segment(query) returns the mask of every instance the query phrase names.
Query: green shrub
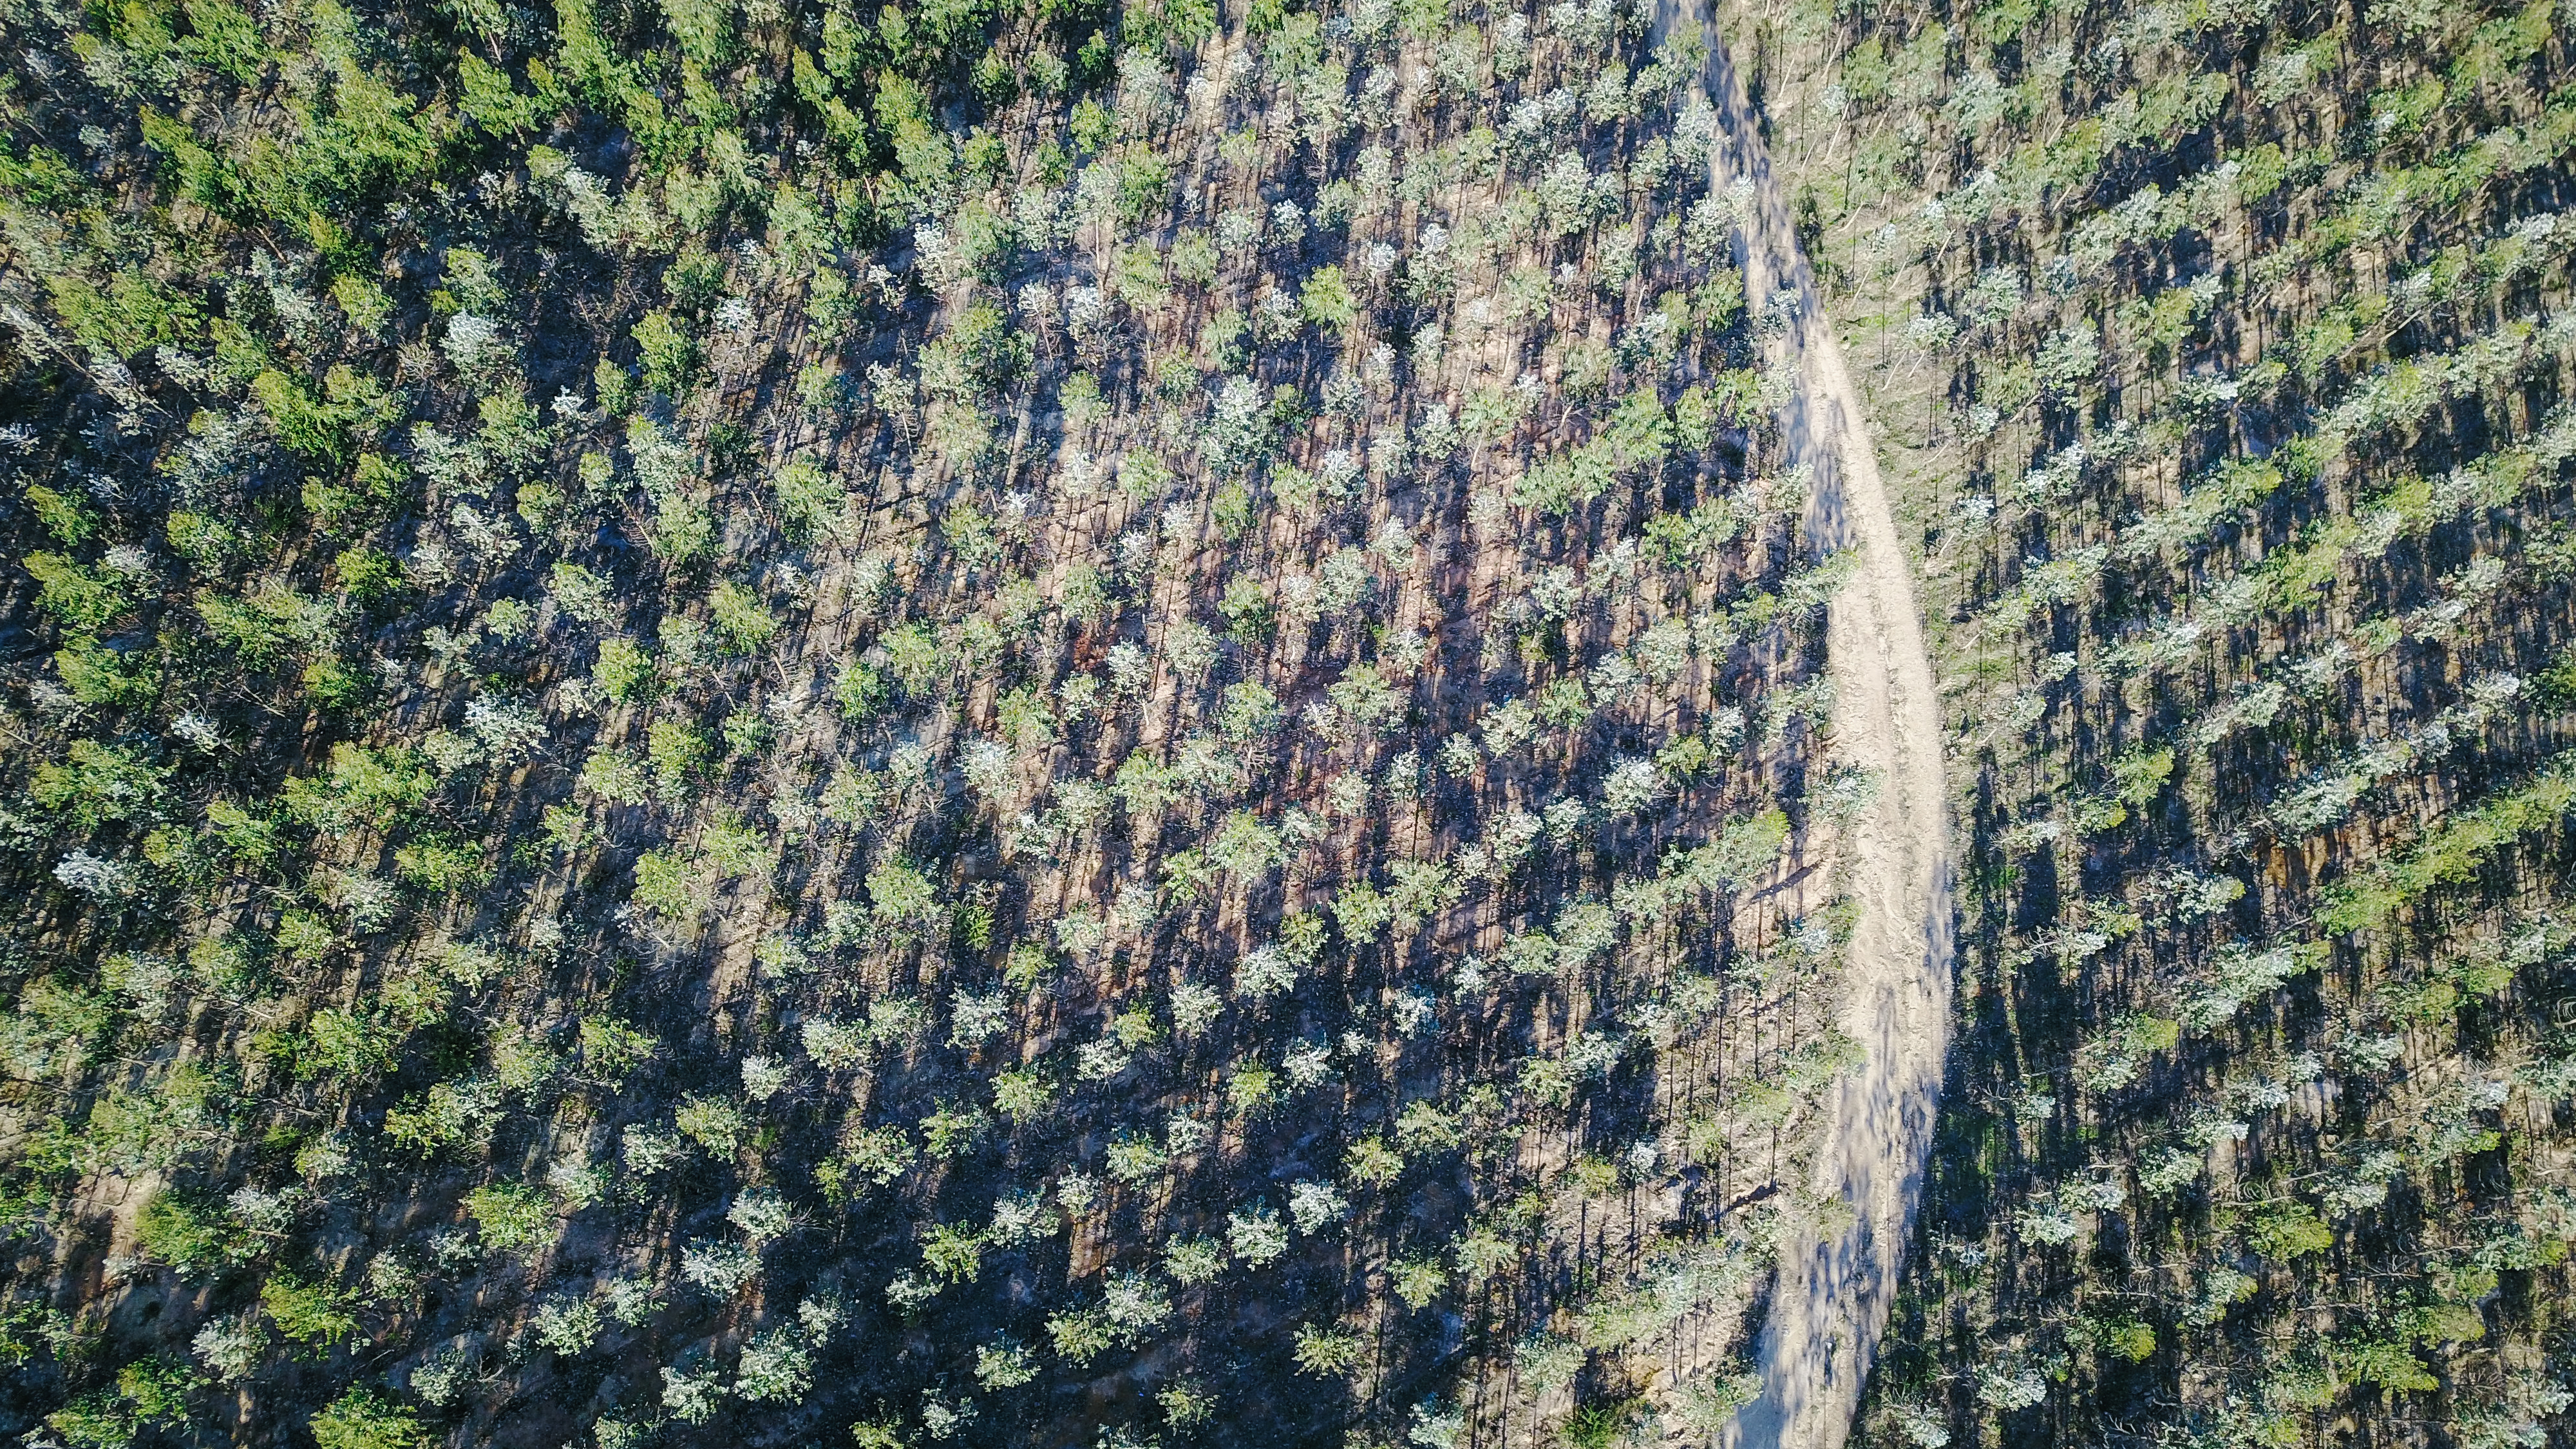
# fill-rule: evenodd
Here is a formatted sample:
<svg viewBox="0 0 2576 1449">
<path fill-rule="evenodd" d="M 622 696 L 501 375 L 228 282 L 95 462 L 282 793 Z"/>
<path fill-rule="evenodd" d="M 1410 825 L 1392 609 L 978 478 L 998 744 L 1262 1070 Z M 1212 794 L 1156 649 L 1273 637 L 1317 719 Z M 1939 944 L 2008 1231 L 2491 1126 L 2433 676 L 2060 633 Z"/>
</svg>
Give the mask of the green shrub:
<svg viewBox="0 0 2576 1449">
<path fill-rule="evenodd" d="M 2156 1335 L 2152 1327 L 2144 1323 L 2131 1320 L 2110 1325 L 2103 1331 L 2102 1344 L 2110 1353 L 2127 1362 L 2142 1363 L 2154 1355 L 2157 1345 Z"/>
<path fill-rule="evenodd" d="M 675 1116 L 675 1125 L 682 1134 L 708 1150 L 723 1155 L 730 1155 L 738 1150 L 751 1125 L 738 1106 L 729 1100 L 719 1097 L 692 1096 L 684 1101 Z"/>
<path fill-rule="evenodd" d="M 764 605 L 756 592 L 727 580 L 717 585 L 710 597 L 710 612 L 717 631 L 734 654 L 749 654 L 765 647 L 777 634 L 780 622 Z"/>
<path fill-rule="evenodd" d="M 654 721 L 647 731 L 647 755 L 654 769 L 656 787 L 667 800 L 677 801 L 686 794 L 690 783 L 706 763 L 711 751 L 711 743 L 706 733 L 688 720 L 674 715 Z"/>
<path fill-rule="evenodd" d="M 1077 1366 L 1086 1366 L 1115 1342 L 1115 1330 L 1106 1313 L 1098 1308 L 1060 1312 L 1049 1317 L 1046 1325 L 1054 1351 Z"/>
<path fill-rule="evenodd" d="M 645 851 L 634 866 L 635 885 L 631 898 L 635 905 L 676 923 L 694 919 L 704 905 L 705 873 L 697 863 L 676 850 Z"/>
<path fill-rule="evenodd" d="M 478 846 L 451 832 L 425 835 L 396 849 L 396 873 L 406 882 L 436 897 L 482 884 L 490 875 Z"/>
<path fill-rule="evenodd" d="M 405 1034 L 393 1025 L 334 1007 L 317 1010 L 306 1025 L 304 1039 L 293 1055 L 294 1073 L 301 1080 L 366 1077 L 390 1069 Z"/>
<path fill-rule="evenodd" d="M 421 1424 L 412 1410 L 369 1388 L 353 1386 L 312 1417 L 308 1425 L 319 1449 L 428 1449 L 435 1440 Z"/>
<path fill-rule="evenodd" d="M 862 663 L 852 662 L 842 666 L 834 683 L 834 699 L 844 717 L 855 723 L 864 723 L 875 717 L 891 693 L 889 683 L 882 673 Z"/>
<path fill-rule="evenodd" d="M 592 1077 L 614 1083 L 621 1081 L 651 1059 L 658 1045 L 652 1036 L 609 1017 L 593 1016 L 582 1019 L 578 1033 L 583 1070 Z"/>
<path fill-rule="evenodd" d="M 790 535 L 800 539 L 823 535 L 838 535 L 842 529 L 847 500 L 841 485 L 815 461 L 800 457 L 783 467 L 774 478 L 772 485 L 780 515 Z"/>
<path fill-rule="evenodd" d="M 159 690 L 159 655 L 154 651 L 121 652 L 91 639 L 75 637 L 53 656 L 56 669 L 68 691 L 82 704 L 114 708 L 126 708 L 149 705 Z"/>
<path fill-rule="evenodd" d="M 28 789 L 29 796 L 40 808 L 63 815 L 76 829 L 91 830 L 106 822 L 132 819 L 149 814 L 161 803 L 172 767 L 150 764 L 138 747 L 101 744 L 91 739 L 72 741 L 63 760 L 38 765 Z"/>
<path fill-rule="evenodd" d="M 2535 681 L 2534 700 L 2541 708 L 2559 711 L 2576 710 L 2576 647 L 2562 648 L 2556 657 Z"/>
<path fill-rule="evenodd" d="M 388 554 L 372 546 L 362 545 L 340 552 L 333 569 L 343 592 L 363 608 L 395 599 L 404 586 L 404 575 L 400 564 Z"/>
<path fill-rule="evenodd" d="M 281 795 L 287 815 L 301 825 L 333 831 L 359 824 L 378 830 L 391 829 L 427 800 L 438 780 L 408 747 L 373 749 L 347 741 L 333 746 L 326 775 L 290 777 Z"/>
<path fill-rule="evenodd" d="M 1301 1373 L 1322 1377 L 1338 1377 L 1350 1371 L 1358 1362 L 1362 1345 L 1357 1335 L 1336 1329 L 1302 1325 L 1293 1334 L 1293 1360 Z"/>
<path fill-rule="evenodd" d="M 24 568 L 40 584 L 36 605 L 66 629 L 89 633 L 103 631 L 129 608 L 126 580 L 109 569 L 83 566 L 60 554 L 38 550 L 25 556 Z"/>
<path fill-rule="evenodd" d="M 647 696 L 655 674 L 654 664 L 650 655 L 630 638 L 618 637 L 603 640 L 599 645 L 592 676 L 594 685 L 611 701 L 620 704 L 636 702 Z"/>
<path fill-rule="evenodd" d="M 334 1289 L 326 1284 L 309 1282 L 292 1273 L 279 1273 L 269 1278 L 261 1287 L 261 1306 L 285 1338 L 314 1349 L 328 1349 L 357 1334 L 359 1324 L 351 1311 L 356 1295 Z"/>
<path fill-rule="evenodd" d="M 2345 1377 L 2396 1392 L 2431 1392 L 2440 1388 L 2440 1382 L 2402 1340 L 2370 1339 L 2336 1345 L 2332 1353 L 2337 1368 Z"/>
<path fill-rule="evenodd" d="M 889 855 L 869 871 L 865 881 L 874 914 L 879 921 L 895 925 L 914 924 L 938 918 L 939 905 L 936 887 L 924 873 L 900 855 Z"/>
<path fill-rule="evenodd" d="M 680 328 L 668 311 L 658 309 L 645 314 L 630 331 L 637 346 L 643 384 L 647 391 L 676 399 L 685 395 L 699 361 L 697 343 Z"/>
<path fill-rule="evenodd" d="M 164 1189 L 147 1204 L 137 1219 L 137 1244 L 146 1256 L 170 1265 L 183 1276 L 198 1276 L 246 1262 L 257 1252 L 256 1242 L 219 1202 L 182 1190 Z"/>
<path fill-rule="evenodd" d="M 93 536 L 100 526 L 100 518 L 85 502 L 41 484 L 29 484 L 24 491 L 24 497 L 37 516 L 40 526 L 58 542 L 68 547 L 77 547 Z M 57 556 L 31 554 L 27 561 L 30 572 L 36 573 L 36 558 Z"/>
<path fill-rule="evenodd" d="M 120 1398 L 110 1392 L 91 1393 L 46 1416 L 44 1422 L 68 1449 L 124 1449 L 131 1444 L 138 1427 L 134 1417 Z"/>
<path fill-rule="evenodd" d="M 923 1240 L 922 1258 L 925 1268 L 945 1281 L 959 1283 L 972 1281 L 979 1271 L 985 1244 L 981 1235 L 963 1224 L 944 1224 L 933 1229 Z"/>
<path fill-rule="evenodd" d="M 495 1251 L 513 1252 L 550 1243 L 555 1235 L 555 1211 L 551 1199 L 543 1192 L 520 1183 L 500 1183 L 478 1188 L 468 1195 L 466 1204 L 469 1214 L 475 1219 L 485 1245 Z"/>
<path fill-rule="evenodd" d="M 1633 1400 L 1609 1404 L 1598 1404 L 1579 1409 L 1567 1422 L 1563 1434 L 1568 1449 L 1607 1449 L 1619 1441 L 1635 1417 L 1638 1406 Z"/>
</svg>

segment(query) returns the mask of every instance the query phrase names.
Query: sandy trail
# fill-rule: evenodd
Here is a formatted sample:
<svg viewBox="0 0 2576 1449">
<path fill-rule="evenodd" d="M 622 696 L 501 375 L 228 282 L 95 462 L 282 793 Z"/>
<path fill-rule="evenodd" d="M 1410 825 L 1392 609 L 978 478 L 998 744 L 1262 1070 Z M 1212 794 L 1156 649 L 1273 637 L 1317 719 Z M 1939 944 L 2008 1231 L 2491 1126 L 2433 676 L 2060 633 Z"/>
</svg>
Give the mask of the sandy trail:
<svg viewBox="0 0 2576 1449">
<path fill-rule="evenodd" d="M 1741 176 L 1752 185 L 1740 231 L 1749 307 L 1786 314 L 1765 340 L 1767 357 L 1794 366 L 1799 384 L 1780 417 L 1790 459 L 1814 470 L 1807 525 L 1817 546 L 1858 548 L 1861 565 L 1829 606 L 1829 671 L 1835 683 L 1834 744 L 1839 757 L 1878 772 L 1879 794 L 1850 836 L 1846 880 L 1861 908 L 1852 939 L 1842 1026 L 1866 1048 L 1866 1064 L 1834 1087 L 1814 1191 L 1851 1205 L 1852 1226 L 1828 1237 L 1807 1229 L 1784 1246 L 1779 1284 L 1759 1347 L 1762 1395 L 1742 1410 L 1724 1441 L 1749 1448 L 1836 1449 L 1847 1440 L 1861 1389 L 1887 1319 L 1920 1192 L 1941 1087 L 1951 990 L 1951 886 L 1938 703 L 1909 571 L 1879 475 L 1864 416 L 1764 147 L 1757 116 L 1702 0 L 1660 0 L 1657 33 L 1697 26 L 1708 39 L 1707 96 L 1719 115 L 1723 153 L 1713 158 L 1714 184 L 1722 192 Z"/>
</svg>

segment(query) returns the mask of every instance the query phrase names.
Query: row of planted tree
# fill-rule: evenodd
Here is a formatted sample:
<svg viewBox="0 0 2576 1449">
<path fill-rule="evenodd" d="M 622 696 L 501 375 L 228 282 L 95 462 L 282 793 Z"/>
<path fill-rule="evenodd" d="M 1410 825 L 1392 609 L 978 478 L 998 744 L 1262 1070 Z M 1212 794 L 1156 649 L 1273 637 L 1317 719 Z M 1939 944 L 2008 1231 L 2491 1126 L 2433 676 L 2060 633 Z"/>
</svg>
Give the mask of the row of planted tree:
<svg viewBox="0 0 2576 1449">
<path fill-rule="evenodd" d="M 2569 234 L 2559 214 L 2576 127 L 2562 27 L 2550 6 L 2440 8 L 2400 4 L 2087 7 L 1746 8 L 1770 108 L 1910 496 L 1948 680 L 1965 881 L 1961 1032 L 1896 1349 L 1875 1380 L 1869 1429 L 1892 1440 L 2542 1443 L 2570 1399 L 2558 1359 L 2569 1219 L 2563 1056 L 2569 654 Z"/>
<path fill-rule="evenodd" d="M 1751 1391 L 1739 1361 L 1782 1211 L 1802 1212 L 1815 1094 L 1852 1056 L 1830 1026 L 1842 936 L 1832 843 L 1875 782 L 1825 764 L 1821 613 L 1845 566 L 1800 541 L 1804 478 L 1779 468 L 1755 346 L 1692 53 L 1653 51 L 1633 6 L 1097 9 L 734 4 L 376 9 L 196 1 L 85 14 L 26 7 L 5 159 L 12 650 L 1 844 L 18 885 L 0 1158 L 11 1244 L 0 1424 L 86 1448 L 303 1421 L 324 1449 L 462 1442 L 1269 1442 L 1278 1435 L 1467 1446 L 1662 1422 L 1706 1433 Z"/>
</svg>

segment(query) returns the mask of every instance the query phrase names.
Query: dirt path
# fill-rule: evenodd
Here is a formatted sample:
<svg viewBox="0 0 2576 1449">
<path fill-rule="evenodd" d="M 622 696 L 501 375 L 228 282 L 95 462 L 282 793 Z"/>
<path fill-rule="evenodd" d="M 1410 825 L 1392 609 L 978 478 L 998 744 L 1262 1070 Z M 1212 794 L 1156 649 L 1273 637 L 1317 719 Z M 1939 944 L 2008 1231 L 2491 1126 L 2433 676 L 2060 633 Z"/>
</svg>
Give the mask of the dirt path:
<svg viewBox="0 0 2576 1449">
<path fill-rule="evenodd" d="M 1702 27 L 1711 49 L 1706 91 L 1721 120 L 1713 183 L 1722 192 L 1742 176 L 1753 184 L 1740 228 L 1748 301 L 1758 315 L 1777 306 L 1787 318 L 1765 341 L 1767 357 L 1793 365 L 1800 384 L 1780 415 L 1790 459 L 1815 471 L 1807 527 L 1818 546 L 1858 547 L 1862 563 L 1829 608 L 1829 669 L 1835 683 L 1834 734 L 1837 755 L 1879 773 L 1879 794 L 1852 834 L 1845 880 L 1861 907 L 1852 942 L 1843 1025 L 1866 1049 L 1866 1064 L 1835 1087 L 1814 1191 L 1852 1207 L 1851 1226 L 1825 1236 L 1806 1230 L 1784 1247 L 1779 1284 L 1759 1348 L 1763 1395 L 1741 1411 L 1726 1441 L 1749 1448 L 1836 1449 L 1847 1439 L 1860 1391 L 1886 1322 L 1920 1190 L 1941 1084 L 1950 1003 L 1951 903 L 1939 713 L 1911 577 L 1882 486 L 1863 413 L 1764 148 L 1758 119 L 1702 0 L 1661 0 L 1656 28 Z"/>
</svg>

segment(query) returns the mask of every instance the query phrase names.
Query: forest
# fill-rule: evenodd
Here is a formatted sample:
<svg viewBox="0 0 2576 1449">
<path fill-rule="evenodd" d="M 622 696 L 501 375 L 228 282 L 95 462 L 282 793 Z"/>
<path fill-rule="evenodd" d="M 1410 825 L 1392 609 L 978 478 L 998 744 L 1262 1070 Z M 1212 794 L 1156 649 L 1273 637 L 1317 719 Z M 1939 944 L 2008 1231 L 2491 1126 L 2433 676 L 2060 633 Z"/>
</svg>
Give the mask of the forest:
<svg viewBox="0 0 2576 1449">
<path fill-rule="evenodd" d="M 1956 1015 L 1940 1124 L 1902 1294 L 1859 1430 L 1872 1443 L 2543 1446 L 2569 1435 L 2570 1243 L 2576 1241 L 2576 919 L 2566 902 L 2576 778 L 2571 523 L 2570 151 L 2576 132 L 2569 12 L 2529 5 L 2237 3 L 1953 8 L 1901 2 L 1850 10 L 1751 4 L 1728 15 L 1901 496 L 1942 684 L 1960 887 Z"/>
<path fill-rule="evenodd" d="M 2419 0 L 1721 0 L 546 0 L 0 0 L 0 1274 L 0 1434 L 31 1449 L 658 1449 L 662 1446 L 1464 1449 L 1678 1445 L 2526 1446 L 2576 1435 L 2576 903 L 2576 405 L 2576 8 Z M 1863 1130 L 1900 1047 L 1939 1067 L 1921 1142 Z M 1937 685 L 1937 739 L 1878 709 L 1909 658 Z M 1874 1007 L 1902 974 L 1946 1030 Z"/>
<path fill-rule="evenodd" d="M 0 1223 L 9 1245 L 0 1431 L 54 1446 L 764 1443 L 1473 1444 L 1716 1431 L 1755 1390 L 1747 1354 L 1781 1234 L 1835 1207 L 1808 1188 L 1818 1099 L 1856 1051 L 1832 1022 L 1851 907 L 1832 867 L 1874 780 L 1829 752 L 1823 620 L 1849 560 L 1803 542 L 1804 477 L 1773 436 L 1784 390 L 1730 250 L 1741 197 L 1713 192 L 1704 44 L 1611 0 L 1491 15 L 1424 0 L 1355 10 L 738 4 L 391 7 L 135 3 L 12 9 L 5 195 L 9 914 Z"/>
</svg>

